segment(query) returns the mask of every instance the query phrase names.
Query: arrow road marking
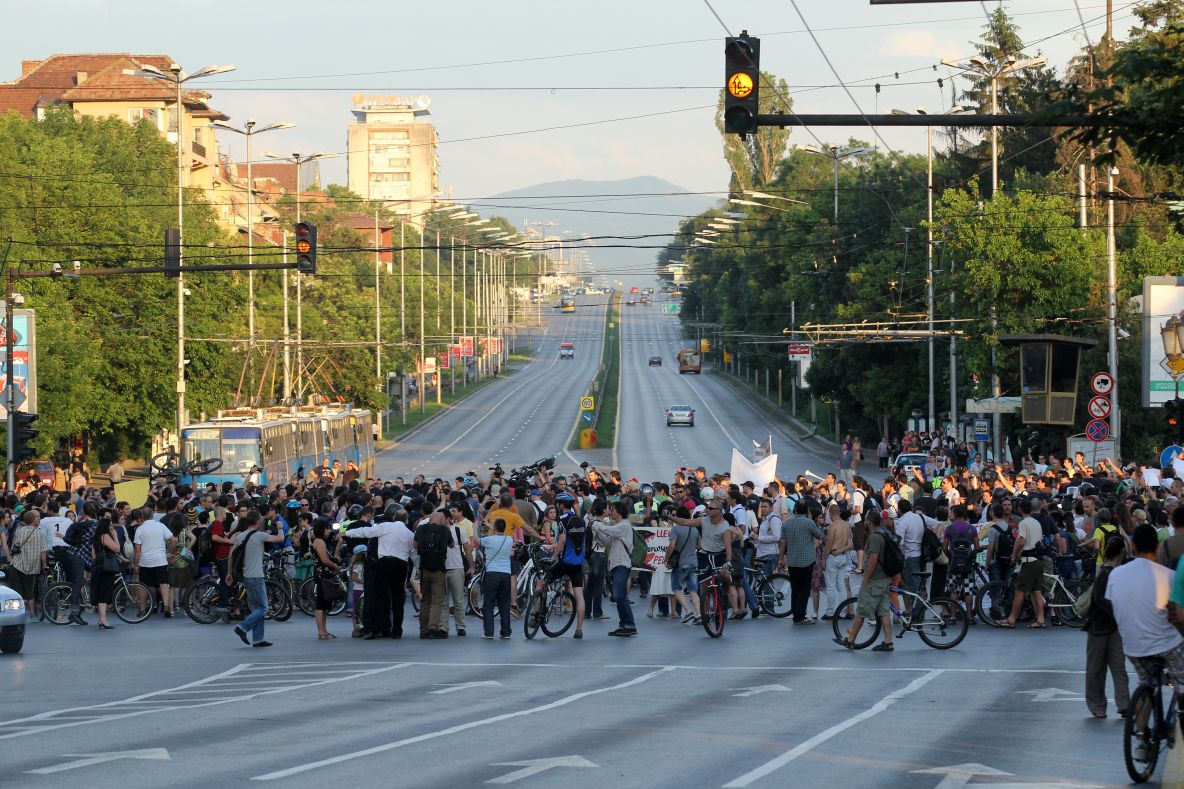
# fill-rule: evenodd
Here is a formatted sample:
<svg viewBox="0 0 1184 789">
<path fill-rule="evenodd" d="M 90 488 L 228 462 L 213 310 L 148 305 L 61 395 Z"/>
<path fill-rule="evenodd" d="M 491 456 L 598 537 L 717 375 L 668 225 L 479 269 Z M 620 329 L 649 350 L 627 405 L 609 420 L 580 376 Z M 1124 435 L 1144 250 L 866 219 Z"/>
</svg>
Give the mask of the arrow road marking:
<svg viewBox="0 0 1184 789">
<path fill-rule="evenodd" d="M 154 760 L 171 760 L 168 750 L 164 748 L 151 748 L 146 749 L 112 752 L 101 754 L 62 754 L 66 757 L 81 757 L 71 761 L 47 767 L 26 771 L 31 774 L 47 775 L 123 759 Z"/>
<path fill-rule="evenodd" d="M 440 684 L 441 690 L 430 691 L 431 694 L 445 694 L 472 688 L 486 686 L 502 686 L 502 683 L 495 681 L 476 681 L 472 682 L 447 684 Z"/>
<path fill-rule="evenodd" d="M 731 694 L 735 697 L 749 697 L 768 692 L 788 692 L 792 689 L 779 684 L 766 685 L 758 686 L 748 689 L 734 688 L 729 690 L 742 690 L 742 692 Z"/>
<path fill-rule="evenodd" d="M 1035 703 L 1043 703 L 1055 701 L 1070 700 L 1081 700 L 1083 697 L 1078 696 L 1076 692 L 1057 688 L 1044 688 L 1026 691 L 1016 691 L 1015 693 L 1021 695 L 1030 695 L 1034 698 L 1030 700 Z M 1074 697 L 1069 699 L 1061 698 L 1065 696 Z"/>
<path fill-rule="evenodd" d="M 555 768 L 565 767 L 572 768 L 595 768 L 597 765 L 578 755 L 555 757 L 532 760 L 499 763 L 495 763 L 491 766 L 517 766 L 522 768 L 485 782 L 492 784 L 508 784 L 546 771 Z"/>
<path fill-rule="evenodd" d="M 1012 776 L 1013 774 L 988 767 L 978 763 L 965 763 L 961 764 L 911 771 L 911 774 L 934 774 L 943 776 L 941 781 L 934 789 L 959 789 L 967 785 L 972 777 L 980 775 L 997 777 Z"/>
</svg>

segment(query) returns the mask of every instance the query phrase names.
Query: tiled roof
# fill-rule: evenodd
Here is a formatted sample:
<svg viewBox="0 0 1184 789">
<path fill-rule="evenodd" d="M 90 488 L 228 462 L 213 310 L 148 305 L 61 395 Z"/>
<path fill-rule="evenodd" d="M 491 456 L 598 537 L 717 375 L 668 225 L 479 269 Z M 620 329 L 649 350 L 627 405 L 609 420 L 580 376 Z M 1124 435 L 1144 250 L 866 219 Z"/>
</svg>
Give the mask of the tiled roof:
<svg viewBox="0 0 1184 789">
<path fill-rule="evenodd" d="M 257 182 L 261 179 L 272 179 L 286 192 L 295 192 L 298 187 L 297 179 L 298 173 L 297 167 L 294 163 L 284 162 L 254 162 L 252 168 L 252 175 Z M 237 164 L 237 176 L 245 181 L 247 174 L 247 164 Z"/>
</svg>

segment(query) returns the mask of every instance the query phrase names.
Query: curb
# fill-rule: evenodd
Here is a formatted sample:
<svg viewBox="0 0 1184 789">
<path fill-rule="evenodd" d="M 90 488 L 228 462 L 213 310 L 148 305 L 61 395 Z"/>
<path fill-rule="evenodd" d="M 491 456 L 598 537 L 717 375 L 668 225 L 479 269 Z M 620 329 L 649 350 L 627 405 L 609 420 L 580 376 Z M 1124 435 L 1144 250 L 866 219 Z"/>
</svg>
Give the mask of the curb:
<svg viewBox="0 0 1184 789">
<path fill-rule="evenodd" d="M 809 431 L 803 423 L 775 405 L 769 400 L 742 383 L 734 375 L 713 369 L 712 374 L 717 376 L 729 386 L 750 396 L 749 400 L 790 428 L 797 440 L 803 443 L 812 442 L 822 449 L 833 452 L 838 450 L 840 444 L 828 440 Z"/>
</svg>

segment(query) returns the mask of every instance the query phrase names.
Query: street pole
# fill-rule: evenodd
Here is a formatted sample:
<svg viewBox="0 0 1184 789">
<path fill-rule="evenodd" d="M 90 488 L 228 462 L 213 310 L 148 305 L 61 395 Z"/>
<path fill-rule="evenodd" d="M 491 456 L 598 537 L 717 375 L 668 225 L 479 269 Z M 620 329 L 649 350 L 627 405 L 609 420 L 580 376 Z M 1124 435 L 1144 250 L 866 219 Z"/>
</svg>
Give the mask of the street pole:
<svg viewBox="0 0 1184 789">
<path fill-rule="evenodd" d="M 286 405 L 290 402 L 292 381 L 291 370 L 289 303 L 289 289 L 288 272 L 285 268 L 282 273 L 283 307 L 283 383 L 282 402 Z M 285 229 L 282 233 L 282 261 L 287 264 L 287 233 Z"/>
<path fill-rule="evenodd" d="M 790 361 L 791 405 L 791 413 L 796 419 L 797 403 L 796 391 L 797 389 L 797 370 L 800 362 L 796 361 Z M 791 302 L 791 342 L 796 343 L 796 299 Z"/>
<path fill-rule="evenodd" d="M 247 229 L 248 265 L 253 264 L 253 192 L 252 149 L 254 120 L 248 120 L 246 125 L 247 173 Z M 252 383 L 253 379 L 255 340 L 255 308 L 254 271 L 248 271 L 248 357 Z"/>
<path fill-rule="evenodd" d="M 998 127 L 992 124 L 991 131 L 992 186 L 991 193 L 993 199 L 997 191 L 998 183 Z M 991 86 L 991 112 L 993 117 L 998 114 L 997 101 L 997 90 L 998 74 L 991 76 L 990 80 Z"/>
<path fill-rule="evenodd" d="M 436 323 L 437 335 L 440 334 L 442 318 L 440 304 L 440 270 L 441 262 L 439 232 L 438 228 L 434 229 L 435 237 L 436 269 L 436 288 L 437 298 L 435 307 L 437 315 Z M 436 376 L 436 399 L 437 405 L 442 405 L 442 375 L 438 355 L 437 353 Z"/>
<path fill-rule="evenodd" d="M 1110 395 L 1111 408 L 1110 425 L 1115 448 L 1116 461 L 1121 461 L 1121 420 L 1118 391 L 1119 387 L 1117 345 L 1116 243 L 1115 237 L 1114 194 L 1115 185 L 1114 181 L 1119 172 L 1117 166 L 1108 169 L 1107 192 L 1107 303 L 1108 358 L 1110 378 L 1113 383 Z"/>
<path fill-rule="evenodd" d="M 997 194 L 998 182 L 998 127 L 992 124 L 991 134 L 992 184 L 991 195 L 992 201 Z M 995 463 L 1001 462 L 1001 448 L 1002 414 L 996 409 L 992 414 L 992 448 Z M 996 360 L 996 349 L 993 344 L 991 352 L 992 382 L 992 398 L 999 398 L 1001 391 L 1001 387 Z M 997 115 L 997 95 L 998 73 L 991 75 L 991 98 L 992 116 Z M 994 333 L 997 323 L 995 308 L 992 306 L 991 315 L 992 333 Z"/>
<path fill-rule="evenodd" d="M 374 259 L 375 307 L 376 311 L 375 324 L 375 346 L 376 384 L 379 391 L 383 390 L 381 330 L 381 281 L 380 276 L 381 264 L 379 218 L 379 211 L 375 208 L 374 221 Z"/>
<path fill-rule="evenodd" d="M 419 323 L 420 355 L 420 384 L 419 391 L 420 413 L 424 415 L 426 406 L 426 368 L 425 330 L 424 319 L 425 315 L 424 306 L 424 276 L 426 272 L 422 249 L 425 232 L 421 228 L 421 242 L 419 282 L 420 287 L 419 302 L 420 319 Z"/>
<path fill-rule="evenodd" d="M 935 379 L 934 296 L 933 245 L 933 163 L 932 126 L 927 126 L 927 308 L 929 337 L 927 342 L 928 368 L 928 417 L 930 432 L 937 428 L 936 412 Z"/>
<path fill-rule="evenodd" d="M 450 342 L 449 346 L 450 368 L 450 388 L 451 394 L 455 395 L 455 369 L 460 360 L 452 357 L 452 349 L 456 342 L 455 303 L 455 238 L 450 235 L 450 267 L 449 271 L 450 295 Z"/>
<path fill-rule="evenodd" d="M 15 415 L 16 407 L 14 369 L 14 331 L 14 283 L 11 266 L 7 260 L 11 244 L 10 238 L 5 254 L 5 352 L 7 401 L 5 405 L 7 413 L 7 453 L 6 476 L 7 490 L 12 493 L 15 489 L 16 444 L 15 437 L 16 422 Z M 178 442 L 181 434 L 178 428 Z"/>
<path fill-rule="evenodd" d="M 176 427 L 176 447 L 179 451 L 181 432 L 185 423 L 185 397 L 186 391 L 185 368 L 185 291 L 183 267 L 185 254 L 184 239 L 183 205 L 184 179 L 184 151 L 182 87 L 183 82 L 178 72 L 173 74 L 176 87 L 177 131 L 177 169 L 178 249 L 178 259 L 182 269 L 177 278 L 177 378 L 176 382 L 177 402 Z M 9 435 L 12 435 L 12 417 L 10 408 L 9 419 Z M 11 357 L 8 363 L 11 377 L 12 363 Z M 9 490 L 13 489 L 10 479 Z M 12 467 L 10 462 L 10 477 L 12 473 Z M 12 326 L 10 316 L 8 326 Z M 5 343 L 10 348 L 12 343 Z"/>
<path fill-rule="evenodd" d="M 304 380 L 303 342 L 302 317 L 302 273 L 298 270 L 296 274 L 296 329 L 297 333 L 296 344 L 296 367 L 297 389 L 297 400 L 303 402 Z M 301 220 L 301 189 L 298 176 L 297 197 L 297 209 L 296 214 L 298 224 Z"/>
<path fill-rule="evenodd" d="M 833 220 L 833 225 L 837 227 L 838 221 L 839 199 L 839 163 L 840 159 L 837 147 L 832 150 L 832 156 L 834 159 L 834 197 Z"/>
</svg>

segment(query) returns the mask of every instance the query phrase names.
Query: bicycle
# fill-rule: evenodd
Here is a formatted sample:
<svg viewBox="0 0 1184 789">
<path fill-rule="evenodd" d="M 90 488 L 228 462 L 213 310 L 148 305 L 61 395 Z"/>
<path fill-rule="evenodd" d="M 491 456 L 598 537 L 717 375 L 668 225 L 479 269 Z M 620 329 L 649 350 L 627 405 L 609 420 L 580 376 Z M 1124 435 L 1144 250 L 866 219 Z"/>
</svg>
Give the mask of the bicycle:
<svg viewBox="0 0 1184 789">
<path fill-rule="evenodd" d="M 218 580 L 213 576 L 205 576 L 189 587 L 183 600 L 183 608 L 191 620 L 199 624 L 213 624 L 222 618 L 228 604 L 221 599 Z M 264 580 L 268 608 L 265 618 L 277 621 L 286 621 L 292 615 L 292 603 L 285 590 L 280 584 L 270 580 Z M 237 602 L 239 610 L 244 611 L 248 610 L 246 587 L 238 581 L 231 590 L 231 596 Z"/>
<path fill-rule="evenodd" d="M 297 591 L 297 604 L 301 611 L 308 616 L 314 616 L 316 605 L 316 587 L 317 577 L 314 575 L 301 583 Z M 339 585 L 343 593 L 340 599 L 333 603 L 328 612 L 329 616 L 336 616 L 342 613 L 346 607 L 346 595 L 348 588 L 345 570 L 335 575 L 332 581 Z"/>
<path fill-rule="evenodd" d="M 708 635 L 713 638 L 721 638 L 727 617 L 726 612 L 726 588 L 723 582 L 720 569 L 711 569 L 706 570 L 700 569 L 699 574 L 700 619 L 703 626 Z"/>
<path fill-rule="evenodd" d="M 921 595 L 900 587 L 889 586 L 889 606 L 891 618 L 902 625 L 900 636 L 908 632 L 916 632 L 925 644 L 935 649 L 945 650 L 957 646 L 965 637 L 969 629 L 969 619 L 962 605 L 956 601 L 943 597 L 931 601 Z M 882 624 L 879 617 L 865 618 L 861 629 L 850 642 L 852 649 L 863 649 L 873 644 L 881 634 Z M 858 597 L 851 597 L 839 604 L 836 609 L 832 625 L 835 637 L 841 639 L 846 638 L 846 627 L 842 622 L 853 618 Z M 898 607 L 895 599 L 898 594 L 907 605 L 907 612 Z M 915 575 L 923 582 L 932 573 L 923 572 Z"/>
<path fill-rule="evenodd" d="M 177 483 L 185 476 L 190 476 L 190 486 L 196 489 L 196 478 L 202 476 L 214 473 L 222 468 L 223 462 L 221 458 L 215 458 L 201 459 L 200 455 L 189 461 L 182 461 L 180 454 L 173 450 L 168 450 L 152 457 L 149 462 L 150 470 L 149 477 L 151 482 L 162 479 L 170 483 Z"/>
<path fill-rule="evenodd" d="M 1155 667 L 1145 681 L 1139 685 L 1132 696 L 1124 726 L 1124 758 L 1128 774 L 1135 783 L 1146 783 L 1155 772 L 1160 751 L 1163 747 L 1172 748 L 1176 742 L 1174 737 L 1177 715 L 1177 704 L 1175 691 L 1171 681 L 1165 681 L 1163 660 L 1157 658 Z M 1166 687 L 1171 695 L 1165 711 L 1162 692 Z"/>
<path fill-rule="evenodd" d="M 765 613 L 776 618 L 784 618 L 792 614 L 791 597 L 791 582 L 787 574 L 776 572 L 772 573 L 766 577 L 759 569 L 763 561 L 755 560 L 753 568 L 744 568 L 745 574 L 761 609 Z"/>
<path fill-rule="evenodd" d="M 527 639 L 533 639 L 540 627 L 548 637 L 560 637 L 569 629 L 575 620 L 576 602 L 572 593 L 567 591 L 564 579 L 547 580 L 548 571 L 556 564 L 556 559 L 542 555 L 545 549 L 539 549 L 536 553 L 534 565 L 539 569 L 532 574 L 530 590 L 523 619 L 524 625 L 524 633 Z"/>
<path fill-rule="evenodd" d="M 1054 624 L 1075 627 L 1082 627 L 1086 621 L 1075 609 L 1076 600 L 1087 591 L 1091 584 L 1082 579 L 1071 579 L 1067 581 L 1055 572 L 1043 572 L 1043 578 L 1047 581 L 1051 578 L 1051 589 L 1047 591 L 1041 590 L 1045 598 L 1046 617 L 1055 618 Z M 992 581 L 979 589 L 975 599 L 975 609 L 981 621 L 993 627 L 1000 627 L 1002 622 L 1010 617 L 1014 599 L 1014 577 L 1018 572 L 1018 565 L 1012 569 L 1012 579 Z M 1035 620 L 1035 611 L 1031 601 L 1031 595 L 1026 595 L 1016 622 L 1029 622 Z"/>
<path fill-rule="evenodd" d="M 466 585 L 467 613 L 482 618 L 484 609 L 483 590 L 484 576 L 486 570 L 483 550 L 479 549 L 473 552 L 473 572 Z"/>
<path fill-rule="evenodd" d="M 136 624 L 144 621 L 151 616 L 154 606 L 152 591 L 144 584 L 138 581 L 128 581 L 122 573 L 116 573 L 112 609 L 121 620 L 129 624 Z M 70 616 L 72 612 L 70 601 L 71 587 L 69 583 L 59 583 L 48 588 L 42 598 L 41 604 L 43 616 L 52 623 L 62 625 L 69 624 Z M 80 590 L 80 608 L 91 608 L 90 584 L 84 584 Z"/>
</svg>

